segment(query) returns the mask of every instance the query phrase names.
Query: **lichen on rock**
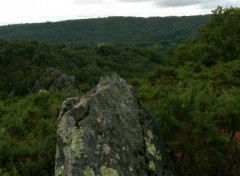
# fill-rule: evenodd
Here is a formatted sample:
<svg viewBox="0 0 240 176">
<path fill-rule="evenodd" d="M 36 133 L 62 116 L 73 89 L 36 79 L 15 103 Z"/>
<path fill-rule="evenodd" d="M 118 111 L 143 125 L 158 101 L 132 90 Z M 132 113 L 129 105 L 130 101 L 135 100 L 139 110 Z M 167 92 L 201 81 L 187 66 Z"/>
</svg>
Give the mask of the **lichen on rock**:
<svg viewBox="0 0 240 176">
<path fill-rule="evenodd" d="M 117 171 L 114 169 L 104 166 L 103 165 L 100 169 L 101 175 L 104 176 L 119 176 Z"/>
<path fill-rule="evenodd" d="M 83 145 L 82 132 L 82 128 L 80 127 L 74 127 L 72 130 L 72 134 L 71 149 L 75 154 L 78 157 L 80 157 L 81 152 L 83 149 Z"/>
<path fill-rule="evenodd" d="M 65 170 L 63 165 L 61 166 L 59 166 L 55 168 L 55 175 L 60 175 L 58 176 L 66 175 L 65 173 L 64 175 L 64 170 Z"/>
<path fill-rule="evenodd" d="M 152 156 L 156 157 L 157 160 L 161 160 L 161 155 L 160 153 L 156 148 L 154 143 L 152 143 L 152 140 L 154 137 L 151 131 L 152 130 L 147 130 L 147 136 L 145 137 L 147 152 L 151 154 Z"/>
<path fill-rule="evenodd" d="M 59 128 L 59 133 L 58 134 L 60 135 L 63 142 L 63 143 L 67 143 L 67 119 L 65 118 L 61 118 L 59 121 L 58 130 Z"/>
<path fill-rule="evenodd" d="M 155 170 L 155 165 L 153 161 L 150 161 L 148 167 L 149 165 L 149 169 L 153 171 Z"/>
<path fill-rule="evenodd" d="M 156 131 L 154 119 L 150 114 L 145 111 L 137 96 L 135 89 L 124 80 L 117 75 L 113 75 L 101 78 L 98 85 L 83 96 L 70 98 L 64 102 L 58 119 L 57 136 L 57 145 L 55 169 L 55 176 L 146 176 L 152 175 L 156 176 L 169 175 L 173 175 L 174 173 L 171 161 L 168 156 L 160 137 L 159 136 L 160 132 Z"/>
<path fill-rule="evenodd" d="M 84 170 L 84 176 L 95 176 L 95 173 L 92 168 L 86 168 L 88 169 Z"/>
<path fill-rule="evenodd" d="M 111 149 L 109 145 L 108 144 L 104 144 L 103 147 L 103 151 L 106 155 L 109 154 Z"/>
</svg>

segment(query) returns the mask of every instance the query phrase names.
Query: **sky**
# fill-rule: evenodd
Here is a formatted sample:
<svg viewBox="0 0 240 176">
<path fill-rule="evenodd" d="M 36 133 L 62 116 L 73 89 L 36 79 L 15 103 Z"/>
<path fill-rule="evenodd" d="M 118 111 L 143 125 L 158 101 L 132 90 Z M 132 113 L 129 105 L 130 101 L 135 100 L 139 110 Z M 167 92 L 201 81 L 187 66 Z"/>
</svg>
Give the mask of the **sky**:
<svg viewBox="0 0 240 176">
<path fill-rule="evenodd" d="M 77 19 L 94 18 L 112 16 L 135 16 L 139 17 L 162 16 L 184 16 L 206 14 L 210 14 L 212 10 L 218 6 L 227 7 L 233 6 L 234 7 L 240 7 L 240 0 L 0 0 L 0 25 L 16 24 L 23 23 L 34 23 L 50 21 L 62 21 L 72 19 Z"/>
</svg>

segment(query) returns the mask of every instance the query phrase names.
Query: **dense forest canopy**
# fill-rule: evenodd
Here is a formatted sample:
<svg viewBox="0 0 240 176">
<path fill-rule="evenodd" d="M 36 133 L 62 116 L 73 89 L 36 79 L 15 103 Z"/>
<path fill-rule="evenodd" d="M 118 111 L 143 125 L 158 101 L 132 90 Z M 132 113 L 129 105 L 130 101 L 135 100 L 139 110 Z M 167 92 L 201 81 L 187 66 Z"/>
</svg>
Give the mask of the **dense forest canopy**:
<svg viewBox="0 0 240 176">
<path fill-rule="evenodd" d="M 240 9 L 232 7 L 226 9 L 219 7 L 214 10 L 211 18 L 203 16 L 207 20 L 194 37 L 190 38 L 176 47 L 172 48 L 161 48 L 158 44 L 162 42 L 162 38 L 155 38 L 152 31 L 143 35 L 137 34 L 135 39 L 131 38 L 133 42 L 140 40 L 142 36 L 148 41 L 151 37 L 157 40 L 150 45 L 135 46 L 129 45 L 127 38 L 122 40 L 109 36 L 109 44 L 93 46 L 78 44 L 70 44 L 72 39 L 67 40 L 67 32 L 59 38 L 53 39 L 51 35 L 47 36 L 47 31 L 62 29 L 64 25 L 69 26 L 76 24 L 74 20 L 60 23 L 46 23 L 39 33 L 45 37 L 35 40 L 17 41 L 17 36 L 29 39 L 20 32 L 26 29 L 32 35 L 30 31 L 36 30 L 43 24 L 32 24 L 0 27 L 0 33 L 9 31 L 9 40 L 11 34 L 15 41 L 0 40 L 0 175 L 9 176 L 41 176 L 54 175 L 54 161 L 56 138 L 56 126 L 58 114 L 63 100 L 71 96 L 81 95 L 91 88 L 102 75 L 117 73 L 136 87 L 140 98 L 148 110 L 156 116 L 159 128 L 168 150 L 176 166 L 176 171 L 181 175 L 187 176 L 196 175 L 230 175 L 235 176 L 240 175 L 240 38 Z M 53 67 L 68 75 L 75 75 L 75 86 L 78 92 L 62 92 L 34 91 L 34 86 L 46 69 Z M 117 18 L 113 17 L 105 19 L 94 19 L 86 22 L 101 26 L 104 21 L 109 25 L 115 20 L 119 27 L 125 27 L 126 21 L 137 20 L 133 18 Z M 171 35 L 166 34 L 164 40 L 170 43 L 184 40 L 196 32 L 194 28 L 188 26 L 190 33 L 175 35 L 176 39 Z M 142 18 L 138 20 L 140 26 L 146 28 L 152 25 L 143 25 L 140 21 L 151 21 L 158 24 L 157 18 L 146 19 Z M 174 21 L 170 29 L 174 31 L 179 19 L 191 19 L 192 17 L 178 18 L 168 17 Z M 53 80 L 47 76 L 44 82 L 46 91 Z M 87 42 L 102 42 L 95 36 L 90 39 L 85 38 Z M 42 41 L 55 42 L 64 42 L 60 44 L 42 43 Z M 114 34 L 109 27 L 108 34 Z M 118 45 L 112 43 L 123 43 Z M 99 32 L 99 36 L 104 34 Z M 128 32 L 126 36 L 131 36 Z"/>
<path fill-rule="evenodd" d="M 183 42 L 189 35 L 193 35 L 195 33 L 196 29 L 203 25 L 206 20 L 210 18 L 210 15 L 204 15 L 202 16 L 176 17 L 152 17 L 148 18 L 132 17 L 114 17 L 90 19 L 76 20 L 57 22 L 50 22 L 35 24 L 24 24 L 4 26 L 0 26 L 0 39 L 5 39 L 30 40 L 34 39 L 42 42 L 61 43 L 67 43 L 90 44 L 94 45 L 103 43 L 110 44 L 138 44 L 140 45 L 156 43 L 163 45 L 172 45 Z"/>
<path fill-rule="evenodd" d="M 239 19 L 240 15 L 239 8 L 223 9 L 221 6 L 213 11 L 213 19 L 206 22 L 204 26 L 200 30 L 198 34 L 198 38 L 194 40 L 189 40 L 184 44 L 180 45 L 178 50 L 177 50 L 175 55 L 177 64 L 182 64 L 188 61 L 201 62 L 209 66 L 215 64 L 220 61 L 226 62 L 227 61 L 238 59 L 240 58 L 240 50 L 239 46 L 240 40 L 240 30 L 239 32 L 240 26 Z"/>
<path fill-rule="evenodd" d="M 79 45 L 75 46 L 65 45 L 56 45 L 42 44 L 35 41 L 0 41 L 0 87 L 0 97 L 5 98 L 13 96 L 23 96 L 29 93 L 32 93 L 34 85 L 41 75 L 47 68 L 52 67 L 58 68 L 60 70 L 69 75 L 75 75 L 76 79 L 76 86 L 81 90 L 85 89 L 86 90 L 90 88 L 97 83 L 99 77 L 107 74 L 116 73 L 127 79 L 136 79 L 140 78 L 159 64 L 168 64 L 168 52 L 161 52 L 150 47 L 149 49 L 138 47 L 119 46 L 107 45 L 97 47 L 83 46 Z"/>
</svg>

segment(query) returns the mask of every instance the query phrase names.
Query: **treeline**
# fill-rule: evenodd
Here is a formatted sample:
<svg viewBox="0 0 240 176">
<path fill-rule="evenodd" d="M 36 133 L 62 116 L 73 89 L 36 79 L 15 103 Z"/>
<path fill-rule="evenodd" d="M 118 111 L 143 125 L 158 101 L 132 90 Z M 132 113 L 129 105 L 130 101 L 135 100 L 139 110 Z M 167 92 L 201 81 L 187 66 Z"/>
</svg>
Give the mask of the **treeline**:
<svg viewBox="0 0 240 176">
<path fill-rule="evenodd" d="M 107 44 L 124 44 L 147 45 L 157 43 L 162 46 L 169 46 L 181 43 L 189 36 L 195 34 L 196 29 L 203 25 L 206 20 L 210 18 L 210 15 L 206 15 L 202 16 L 176 17 L 153 17 L 149 18 L 131 17 L 114 17 L 78 20 L 73 20 L 58 22 L 50 22 L 35 24 L 23 24 L 3 26 L 0 27 L 0 39 L 27 40 L 37 40 L 42 42 L 61 43 L 73 43 L 93 45 L 104 43 Z"/>
<path fill-rule="evenodd" d="M 239 35 L 240 27 L 238 20 L 240 16 L 240 9 L 231 7 L 227 9 L 218 7 L 213 13 L 211 18 L 199 30 L 195 38 L 190 39 L 175 49 L 164 50 L 155 45 L 141 47 L 121 45 L 104 45 L 93 47 L 84 45 L 50 44 L 45 44 L 35 41 L 0 41 L 0 88 L 1 92 L 0 109 L 0 175 L 27 176 L 34 175 L 38 176 L 54 175 L 55 135 L 56 121 L 62 101 L 67 97 L 77 95 L 58 92 L 52 93 L 41 92 L 35 93 L 32 90 L 35 82 L 46 68 L 52 67 L 57 68 L 67 74 L 76 76 L 76 86 L 80 94 L 85 92 L 93 86 L 101 76 L 115 72 L 127 80 L 137 88 L 138 93 L 146 108 L 156 116 L 159 129 L 169 152 L 175 164 L 178 173 L 185 176 L 196 175 L 230 175 L 235 176 L 240 175 L 240 59 L 239 53 L 240 45 Z"/>
</svg>

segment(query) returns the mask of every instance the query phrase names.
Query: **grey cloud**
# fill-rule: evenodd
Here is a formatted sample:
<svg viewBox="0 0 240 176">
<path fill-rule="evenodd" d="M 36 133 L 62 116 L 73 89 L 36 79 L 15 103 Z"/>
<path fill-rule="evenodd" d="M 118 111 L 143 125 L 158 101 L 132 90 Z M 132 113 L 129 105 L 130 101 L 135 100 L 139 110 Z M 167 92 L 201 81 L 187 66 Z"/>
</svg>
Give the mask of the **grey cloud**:
<svg viewBox="0 0 240 176">
<path fill-rule="evenodd" d="M 238 7 L 240 5 L 240 1 L 229 1 L 223 0 L 219 0 L 217 1 L 213 1 L 200 4 L 200 7 L 203 8 L 216 8 L 217 6 L 228 7 L 232 6 L 234 7 Z"/>
<path fill-rule="evenodd" d="M 185 6 L 194 5 L 198 5 L 203 4 L 209 2 L 209 0 L 157 0 L 155 1 L 159 6 L 172 7 Z"/>
<path fill-rule="evenodd" d="M 188 5 L 197 4 L 202 1 L 206 1 L 205 2 L 209 0 L 119 0 L 117 1 L 126 2 L 153 2 L 162 6 L 184 6 Z"/>
<path fill-rule="evenodd" d="M 185 6 L 196 5 L 203 8 L 213 8 L 218 6 L 219 5 L 224 7 L 229 6 L 235 6 L 237 3 L 239 6 L 240 2 L 236 0 L 225 1 L 227 0 L 119 0 L 117 1 L 126 2 L 148 2 L 153 3 L 161 7 L 178 7 Z"/>
</svg>

